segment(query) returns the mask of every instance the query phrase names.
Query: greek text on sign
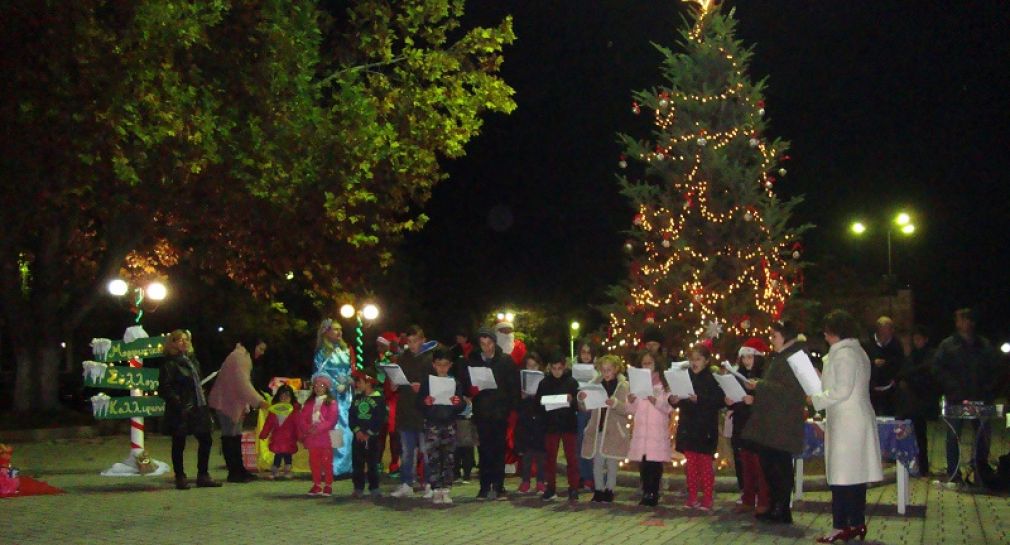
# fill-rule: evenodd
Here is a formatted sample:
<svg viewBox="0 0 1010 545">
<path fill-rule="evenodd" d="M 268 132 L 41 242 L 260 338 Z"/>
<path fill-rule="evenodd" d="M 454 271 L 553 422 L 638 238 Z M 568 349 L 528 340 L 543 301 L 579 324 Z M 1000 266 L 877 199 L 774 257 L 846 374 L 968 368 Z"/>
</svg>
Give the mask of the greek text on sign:
<svg viewBox="0 0 1010 545">
<path fill-rule="evenodd" d="M 128 361 L 135 358 L 139 359 L 162 356 L 167 337 L 163 336 L 141 338 L 128 343 L 116 340 L 110 341 L 103 339 L 104 343 L 97 343 L 93 341 L 95 359 L 100 362 L 113 362 Z"/>
<path fill-rule="evenodd" d="M 91 398 L 93 415 L 97 419 L 101 420 L 110 419 L 124 419 L 138 417 L 154 417 L 163 415 L 165 408 L 164 400 L 155 396 L 131 397 L 111 397 L 105 394 L 99 394 Z"/>
<path fill-rule="evenodd" d="M 116 389 L 151 391 L 157 390 L 159 386 L 159 370 L 155 368 L 136 368 L 121 366 L 112 366 L 105 363 L 93 361 L 84 361 L 83 365 L 84 385 L 90 387 Z"/>
</svg>

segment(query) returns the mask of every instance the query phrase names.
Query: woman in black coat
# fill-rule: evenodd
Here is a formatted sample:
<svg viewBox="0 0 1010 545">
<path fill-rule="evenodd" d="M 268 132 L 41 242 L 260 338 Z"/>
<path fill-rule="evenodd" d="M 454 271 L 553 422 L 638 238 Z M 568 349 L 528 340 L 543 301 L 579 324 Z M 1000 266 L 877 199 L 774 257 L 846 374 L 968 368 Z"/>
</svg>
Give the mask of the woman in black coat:
<svg viewBox="0 0 1010 545">
<path fill-rule="evenodd" d="M 218 487 L 222 485 L 211 478 L 208 471 L 210 450 L 212 446 L 211 431 L 211 417 L 201 382 L 200 366 L 192 352 L 191 337 L 188 331 L 176 330 L 169 334 L 163 352 L 166 358 L 161 367 L 159 379 L 159 391 L 166 404 L 163 425 L 165 433 L 172 437 L 172 460 L 177 489 L 184 490 L 189 488 L 183 462 L 183 456 L 187 435 L 194 435 L 198 441 L 198 473 L 196 483 L 198 487 Z"/>
</svg>

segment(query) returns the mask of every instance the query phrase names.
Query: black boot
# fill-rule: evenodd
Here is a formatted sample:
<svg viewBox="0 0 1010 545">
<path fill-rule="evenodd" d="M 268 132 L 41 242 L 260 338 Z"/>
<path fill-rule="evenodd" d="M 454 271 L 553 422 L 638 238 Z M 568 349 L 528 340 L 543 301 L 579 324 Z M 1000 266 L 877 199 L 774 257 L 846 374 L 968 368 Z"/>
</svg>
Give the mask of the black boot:
<svg viewBox="0 0 1010 545">
<path fill-rule="evenodd" d="M 603 496 L 601 501 L 607 503 L 612 503 L 614 500 L 614 494 L 613 490 L 606 490 L 602 492 Z"/>
<path fill-rule="evenodd" d="M 175 488 L 179 490 L 186 490 L 190 489 L 187 478 L 185 474 L 179 474 L 181 475 L 176 475 L 175 480 Z"/>
<path fill-rule="evenodd" d="M 598 490 L 594 490 L 594 493 L 591 500 L 589 500 L 593 503 L 600 503 L 604 501 L 603 498 L 603 491 Z"/>
<path fill-rule="evenodd" d="M 242 462 L 241 447 L 241 438 L 238 436 L 222 436 L 221 440 L 222 444 L 222 450 L 228 471 L 227 482 L 232 483 L 244 483 L 250 480 L 246 477 L 246 473 Z"/>
</svg>

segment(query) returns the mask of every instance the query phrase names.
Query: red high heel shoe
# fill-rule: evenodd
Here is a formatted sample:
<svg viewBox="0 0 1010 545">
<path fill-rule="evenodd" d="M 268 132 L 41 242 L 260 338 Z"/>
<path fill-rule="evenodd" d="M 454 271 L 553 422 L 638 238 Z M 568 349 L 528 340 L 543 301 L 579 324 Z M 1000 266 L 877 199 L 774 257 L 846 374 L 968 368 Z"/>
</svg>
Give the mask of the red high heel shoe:
<svg viewBox="0 0 1010 545">
<path fill-rule="evenodd" d="M 867 527 L 864 523 L 863 525 L 852 527 L 849 528 L 849 535 L 848 539 L 850 539 L 858 536 L 861 541 L 864 541 L 867 533 Z"/>
<path fill-rule="evenodd" d="M 816 538 L 816 543 L 834 543 L 837 541 L 846 541 L 853 535 L 852 532 L 853 528 L 849 528 L 845 529 L 835 529 L 829 534 Z"/>
</svg>

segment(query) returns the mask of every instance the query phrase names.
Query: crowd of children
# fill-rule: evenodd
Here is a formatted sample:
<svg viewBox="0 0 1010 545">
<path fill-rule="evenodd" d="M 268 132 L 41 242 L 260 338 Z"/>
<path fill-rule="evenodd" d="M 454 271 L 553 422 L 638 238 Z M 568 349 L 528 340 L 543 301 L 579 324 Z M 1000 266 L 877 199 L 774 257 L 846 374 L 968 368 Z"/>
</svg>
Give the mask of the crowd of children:
<svg viewBox="0 0 1010 545">
<path fill-rule="evenodd" d="M 674 448 L 686 458 L 686 507 L 706 512 L 713 509 L 714 466 L 720 431 L 720 414 L 725 414 L 724 432 L 731 442 L 741 496 L 736 511 L 767 512 L 770 498 L 754 446 L 742 438 L 754 398 L 750 395 L 736 402 L 724 395 L 713 374 L 729 372 L 713 360 L 709 347 L 701 343 L 688 350 L 688 371 L 695 395 L 683 398 L 672 395 L 664 373 L 670 364 L 658 350 L 648 348 L 634 358 L 633 366 L 651 371 L 652 395 L 638 397 L 630 392 L 626 361 L 615 354 L 577 359 L 595 366 L 595 378 L 581 383 L 575 379 L 567 358 L 552 354 L 545 359 L 535 352 L 526 352 L 520 366 L 540 379 L 533 388 L 519 379 L 520 369 L 496 347 L 493 333 L 484 329 L 479 335 L 479 346 L 449 349 L 426 341 L 417 327 L 403 352 L 397 352 L 395 337 L 381 336 L 382 364 L 399 364 L 410 385 L 390 388 L 384 372 L 353 372 L 354 396 L 348 420 L 353 437 L 352 460 L 353 498 L 365 497 L 366 476 L 369 496 L 379 496 L 379 475 L 386 436 L 399 436 L 402 445 L 411 445 L 399 452 L 401 484 L 391 496 L 412 497 L 415 486 L 436 504 L 450 504 L 453 481 L 469 481 L 475 465 L 473 446 L 478 447 L 481 483 L 478 500 L 505 499 L 504 480 L 505 435 L 510 413 L 515 411 L 514 451 L 519 460 L 519 494 L 537 493 L 545 502 L 563 497 L 577 502 L 580 489 L 588 484 L 593 490 L 592 502 L 614 502 L 618 473 L 623 461 L 638 465 L 642 506 L 658 505 L 664 465 L 671 462 Z M 271 477 L 288 476 L 298 440 L 308 451 L 313 484 L 309 494 L 327 496 L 332 493 L 332 449 L 339 446 L 342 435 L 334 430 L 336 415 L 330 378 L 319 374 L 311 381 L 311 397 L 299 408 L 294 392 L 285 385 L 276 391 L 273 409 L 260 435 L 275 454 Z M 767 347 L 760 339 L 750 339 L 738 350 L 736 372 L 748 379 L 760 379 Z M 559 449 L 565 454 L 567 491 L 559 495 L 556 473 Z M 489 367 L 493 385 L 472 380 L 472 368 Z M 587 388 L 602 389 L 606 400 L 587 409 Z M 671 418 L 679 410 L 675 441 L 670 440 Z M 591 480 L 582 477 L 581 464 L 591 467 Z M 587 343 L 579 352 L 593 353 Z M 416 481 L 423 475 L 423 487 Z"/>
</svg>

